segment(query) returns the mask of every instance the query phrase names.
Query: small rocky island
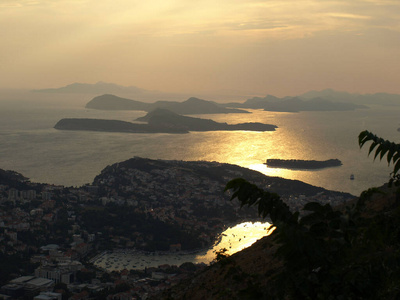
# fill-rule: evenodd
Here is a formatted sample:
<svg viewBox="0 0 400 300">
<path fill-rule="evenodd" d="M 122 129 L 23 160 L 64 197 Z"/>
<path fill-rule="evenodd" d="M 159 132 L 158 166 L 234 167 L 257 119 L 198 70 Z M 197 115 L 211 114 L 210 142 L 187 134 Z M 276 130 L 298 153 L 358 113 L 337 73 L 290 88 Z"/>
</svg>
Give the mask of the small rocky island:
<svg viewBox="0 0 400 300">
<path fill-rule="evenodd" d="M 140 123 L 133 123 L 124 121 L 116 120 L 90 119 L 84 119 L 70 118 L 62 119 L 55 125 L 54 129 L 65 130 L 79 130 L 92 131 L 115 132 L 138 133 L 187 133 L 191 131 L 232 131 L 236 130 L 255 131 L 274 131 L 277 127 L 276 125 L 257 123 L 245 123 L 235 124 L 219 123 L 209 119 L 194 118 L 177 114 L 166 109 L 159 108 L 136 120 L 136 121 L 145 122 L 148 124 Z"/>
<path fill-rule="evenodd" d="M 341 166 L 342 162 L 338 159 L 331 159 L 323 161 L 309 160 L 301 160 L 291 159 L 287 160 L 281 159 L 267 159 L 265 164 L 269 167 L 274 168 L 297 169 L 302 169 L 306 170 L 313 169 L 320 169 L 324 168 Z"/>
</svg>

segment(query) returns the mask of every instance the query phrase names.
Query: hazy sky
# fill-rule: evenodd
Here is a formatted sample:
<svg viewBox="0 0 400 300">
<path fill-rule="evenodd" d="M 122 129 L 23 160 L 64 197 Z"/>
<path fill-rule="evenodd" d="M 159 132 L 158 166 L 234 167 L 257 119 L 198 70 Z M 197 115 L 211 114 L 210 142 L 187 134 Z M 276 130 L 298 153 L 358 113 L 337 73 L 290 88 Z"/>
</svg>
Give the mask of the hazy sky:
<svg viewBox="0 0 400 300">
<path fill-rule="evenodd" d="M 63 86 L 74 82 L 91 83 L 102 81 L 172 92 L 191 91 L 237 90 L 282 96 L 296 94 L 314 89 L 332 88 L 345 91 L 366 93 L 379 92 L 400 93 L 400 0 L 283 0 L 279 1 L 233 0 L 54 0 L 0 0 L 0 88 L 46 88 Z"/>
</svg>

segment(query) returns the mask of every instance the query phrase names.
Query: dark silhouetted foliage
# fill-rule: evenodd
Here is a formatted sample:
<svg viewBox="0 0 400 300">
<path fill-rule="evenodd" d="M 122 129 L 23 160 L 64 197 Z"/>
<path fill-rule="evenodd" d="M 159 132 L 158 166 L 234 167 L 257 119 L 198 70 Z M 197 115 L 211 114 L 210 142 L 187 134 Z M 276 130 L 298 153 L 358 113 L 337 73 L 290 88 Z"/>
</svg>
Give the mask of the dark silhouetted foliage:
<svg viewBox="0 0 400 300">
<path fill-rule="evenodd" d="M 242 206 L 256 206 L 260 216 L 270 218 L 275 229 L 271 236 L 278 245 L 277 255 L 284 263 L 284 270 L 275 275 L 271 284 L 263 289 L 263 296 L 258 298 L 287 299 L 398 299 L 400 292 L 400 213 L 399 201 L 392 203 L 390 207 L 383 210 L 367 208 L 367 205 L 372 203 L 372 196 L 379 192 L 381 198 L 389 197 L 376 188 L 363 192 L 356 203 L 340 209 L 314 202 L 307 203 L 303 208 L 304 216 L 300 217 L 298 212 L 293 213 L 277 194 L 263 190 L 239 177 L 229 182 L 224 190 L 232 192 L 231 200 L 238 199 Z M 387 161 L 394 164 L 391 182 L 398 182 L 398 172 L 400 168 L 400 145 L 383 140 L 364 130 L 359 137 L 360 148 L 371 139 L 370 153 L 378 146 L 375 152 L 375 159 L 379 154 L 381 160 L 387 153 Z M 398 198 L 396 190 L 393 195 Z"/>
</svg>

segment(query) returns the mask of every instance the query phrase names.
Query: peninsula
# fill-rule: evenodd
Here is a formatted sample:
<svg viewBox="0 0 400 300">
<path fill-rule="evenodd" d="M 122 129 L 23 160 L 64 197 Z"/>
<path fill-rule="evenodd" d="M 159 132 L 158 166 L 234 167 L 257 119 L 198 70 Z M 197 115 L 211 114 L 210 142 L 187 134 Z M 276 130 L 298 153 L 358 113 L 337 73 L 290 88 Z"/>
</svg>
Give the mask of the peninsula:
<svg viewBox="0 0 400 300">
<path fill-rule="evenodd" d="M 212 120 L 182 116 L 165 109 L 157 109 L 138 119 L 135 121 L 147 122 L 147 124 L 142 124 L 116 120 L 92 119 L 83 119 L 71 118 L 61 119 L 53 128 L 63 130 L 77 130 L 94 131 L 115 132 L 138 133 L 187 133 L 190 131 L 232 131 L 236 130 L 257 131 L 274 131 L 277 127 L 276 125 L 257 123 L 245 123 L 235 124 L 219 123 Z"/>
<path fill-rule="evenodd" d="M 301 160 L 291 159 L 287 160 L 279 159 L 267 159 L 265 164 L 269 167 L 274 168 L 297 169 L 302 169 L 306 170 L 311 169 L 319 169 L 331 167 L 341 166 L 342 164 L 340 160 L 336 159 L 331 159 L 323 161 L 307 160 Z"/>
</svg>

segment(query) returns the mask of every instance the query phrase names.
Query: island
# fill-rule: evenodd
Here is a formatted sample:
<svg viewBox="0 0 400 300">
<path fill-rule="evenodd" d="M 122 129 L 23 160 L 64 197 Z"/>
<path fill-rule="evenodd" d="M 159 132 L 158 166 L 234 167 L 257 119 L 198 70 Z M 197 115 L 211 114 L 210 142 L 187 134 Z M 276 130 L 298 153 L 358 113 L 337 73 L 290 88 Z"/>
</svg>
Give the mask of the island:
<svg viewBox="0 0 400 300">
<path fill-rule="evenodd" d="M 303 99 L 300 97 L 289 97 L 279 98 L 268 94 L 265 98 L 257 97 L 252 98 L 243 103 L 227 103 L 226 106 L 247 109 L 264 109 L 265 111 L 284 112 L 318 111 L 349 111 L 368 108 L 367 106 L 361 104 L 333 101 L 318 97 L 310 99 Z"/>
<path fill-rule="evenodd" d="M 68 118 L 62 119 L 54 126 L 55 129 L 62 130 L 76 130 L 95 131 L 114 132 L 137 133 L 187 133 L 191 131 L 233 131 L 237 130 L 254 131 L 274 131 L 277 127 L 276 125 L 257 123 L 245 123 L 235 124 L 219 123 L 209 119 L 194 118 L 177 114 L 166 109 L 159 108 L 135 120 L 142 122 L 147 122 L 147 124 L 139 123 L 134 123 L 117 120 L 91 119 Z"/>
<path fill-rule="evenodd" d="M 301 160 L 291 159 L 287 160 L 281 159 L 267 159 L 265 164 L 269 167 L 274 168 L 297 169 L 302 169 L 306 170 L 311 169 L 320 169 L 324 168 L 341 166 L 342 162 L 338 159 L 331 159 L 323 161 L 309 160 Z"/>
<path fill-rule="evenodd" d="M 104 94 L 96 97 L 87 103 L 85 107 L 90 109 L 105 110 L 136 110 L 149 112 L 158 108 L 164 108 L 179 114 L 189 115 L 192 114 L 204 114 L 249 113 L 248 111 L 241 109 L 233 108 L 229 108 L 215 102 L 192 97 L 183 102 L 171 101 L 157 101 L 153 103 L 149 103 L 123 98 L 110 94 Z"/>
</svg>

